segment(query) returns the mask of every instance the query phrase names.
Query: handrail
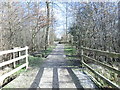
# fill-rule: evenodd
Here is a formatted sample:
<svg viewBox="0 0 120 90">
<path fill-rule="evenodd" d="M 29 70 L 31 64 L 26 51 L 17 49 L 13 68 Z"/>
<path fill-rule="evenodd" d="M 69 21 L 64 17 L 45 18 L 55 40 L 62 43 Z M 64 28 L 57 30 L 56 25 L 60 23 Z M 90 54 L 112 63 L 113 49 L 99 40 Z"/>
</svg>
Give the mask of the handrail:
<svg viewBox="0 0 120 90">
<path fill-rule="evenodd" d="M 87 68 L 91 70 L 94 74 L 98 76 L 109 84 L 115 88 L 120 88 L 120 86 L 119 86 L 115 83 L 114 83 L 100 74 L 96 71 L 93 70 L 95 69 L 92 69 L 89 65 L 84 62 L 82 62 Z"/>
<path fill-rule="evenodd" d="M 18 71 L 23 68 L 26 67 L 27 70 L 28 66 L 28 46 L 27 46 L 23 48 L 15 48 L 12 50 L 0 51 L 0 55 L 8 54 L 9 53 L 13 53 L 13 54 L 14 56 L 15 54 L 14 55 L 15 52 L 19 52 L 19 57 L 15 58 L 15 56 L 14 57 L 13 59 L 0 63 L 0 67 L 2 67 L 9 64 L 13 63 L 14 64 L 14 68 L 16 69 L 14 69 L 6 73 L 1 76 L 0 77 L 0 86 L 2 86 L 4 79 Z M 16 62 L 17 61 L 23 59 L 24 59 L 24 57 L 26 62 L 23 64 L 16 68 Z M 25 51 L 25 55 L 22 55 L 22 57 L 20 51 L 21 51 Z"/>
<path fill-rule="evenodd" d="M 81 49 L 83 49 L 87 51 L 92 51 L 97 53 L 95 54 L 99 53 L 97 54 L 104 55 L 115 58 L 120 58 L 120 53 L 111 52 L 107 51 L 103 51 L 95 49 L 87 48 L 89 47 L 83 47 L 82 45 Z"/>
<path fill-rule="evenodd" d="M 28 55 L 23 55 L 23 56 L 13 59 L 6 61 L 2 63 L 0 63 L 0 67 L 4 66 L 8 64 L 10 64 L 19 60 L 22 59 L 26 58 Z"/>
<path fill-rule="evenodd" d="M 104 62 L 97 61 L 97 60 L 85 55 L 84 54 L 84 49 L 85 51 L 89 51 L 96 52 L 98 54 L 102 55 L 106 55 L 110 57 L 120 57 L 120 53 L 111 52 L 98 50 L 96 49 L 92 49 L 85 47 L 82 46 L 81 49 L 81 55 L 82 59 L 81 57 L 82 61 L 82 64 L 85 66 L 96 75 L 104 81 L 108 83 L 110 85 L 116 88 L 120 88 L 120 86 L 115 83 L 114 83 L 102 75 L 98 72 L 93 69 L 92 70 L 92 66 L 91 68 L 87 63 L 84 62 L 84 58 L 89 59 L 87 60 L 91 60 L 104 67 L 108 69 L 113 71 L 119 75 L 120 75 L 120 70 L 118 70 L 108 65 L 103 63 Z"/>
<path fill-rule="evenodd" d="M 0 51 L 0 55 L 9 54 L 7 53 L 12 53 L 25 50 L 29 48 L 27 46 L 23 48 L 18 49 L 20 48 L 16 48 L 12 50 Z"/>
<path fill-rule="evenodd" d="M 113 71 L 118 74 L 120 74 L 120 70 L 118 70 L 108 65 L 96 60 L 85 55 L 81 55 L 87 59 L 91 60 L 96 62 L 102 66 Z"/>
</svg>

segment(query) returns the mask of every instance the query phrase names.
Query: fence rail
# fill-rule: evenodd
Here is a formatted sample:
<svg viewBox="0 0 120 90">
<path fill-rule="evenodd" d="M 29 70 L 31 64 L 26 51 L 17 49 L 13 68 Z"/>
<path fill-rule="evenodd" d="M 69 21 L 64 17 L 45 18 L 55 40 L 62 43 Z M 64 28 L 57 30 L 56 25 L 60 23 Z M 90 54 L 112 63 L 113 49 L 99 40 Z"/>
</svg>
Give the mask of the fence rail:
<svg viewBox="0 0 120 90">
<path fill-rule="evenodd" d="M 107 51 L 105 51 L 94 49 L 89 48 L 85 47 L 82 47 L 80 48 L 86 51 L 91 51 L 96 53 L 97 54 L 101 55 L 105 55 L 109 57 L 116 58 L 120 58 L 120 53 L 111 52 Z"/>
<path fill-rule="evenodd" d="M 1 76 L 0 77 L 0 87 L 3 83 L 4 79 L 8 77 L 21 69 L 25 67 L 26 67 L 27 70 L 28 66 L 28 46 L 27 46 L 23 48 L 15 48 L 12 50 L 1 51 L 0 54 L 0 56 L 11 53 L 13 53 L 13 57 L 14 55 L 13 59 L 0 63 L 0 67 L 2 67 L 9 64 L 13 63 L 14 67 L 14 69 L 6 73 Z M 24 59 L 25 57 L 25 63 L 16 68 L 15 65 L 16 67 L 16 61 L 18 61 Z M 22 55 L 21 57 L 20 51 L 25 51 L 25 55 Z M 15 53 L 18 52 L 19 52 L 19 57 L 15 57 Z"/>
<path fill-rule="evenodd" d="M 104 55 L 115 58 L 117 57 L 118 59 L 120 57 L 120 53 L 111 52 L 98 50 L 96 49 L 92 49 L 85 47 L 81 47 L 81 53 L 82 59 L 81 57 L 82 61 L 82 64 L 86 67 L 93 73 L 98 77 L 102 79 L 104 81 L 111 86 L 116 88 L 120 88 L 120 86 L 113 82 L 108 79 L 98 72 L 96 71 L 90 66 L 86 63 L 85 64 L 84 59 L 90 60 L 93 61 L 102 66 L 105 68 L 109 69 L 107 70 L 112 70 L 113 72 L 118 74 L 119 76 L 120 74 L 120 70 L 118 70 L 108 65 L 103 63 L 104 62 L 101 62 L 88 56 L 84 55 L 84 51 L 88 51 L 95 52 L 99 55 Z"/>
</svg>

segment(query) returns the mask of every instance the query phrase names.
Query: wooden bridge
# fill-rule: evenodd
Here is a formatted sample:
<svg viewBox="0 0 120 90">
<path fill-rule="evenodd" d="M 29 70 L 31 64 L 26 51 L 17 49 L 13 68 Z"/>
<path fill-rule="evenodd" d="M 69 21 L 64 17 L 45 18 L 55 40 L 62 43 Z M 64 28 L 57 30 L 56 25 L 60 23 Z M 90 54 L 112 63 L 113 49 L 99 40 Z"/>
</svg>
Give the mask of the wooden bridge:
<svg viewBox="0 0 120 90">
<path fill-rule="evenodd" d="M 43 65 L 41 65 L 39 69 L 35 74 L 35 77 L 33 74 L 34 79 L 29 82 L 23 82 L 26 83 L 26 87 L 24 88 L 92 88 L 97 89 L 100 87 L 95 83 L 99 83 L 91 74 L 83 70 L 87 68 L 89 70 L 94 74 L 96 78 L 101 79 L 112 88 L 120 88 L 120 86 L 110 80 L 94 69 L 88 64 L 87 65 L 86 60 L 88 60 L 102 66 L 103 67 L 113 72 L 115 76 L 119 77 L 120 73 L 120 70 L 106 64 L 90 57 L 87 54 L 87 52 L 94 52 L 98 55 L 105 55 L 109 57 L 119 58 L 120 57 L 120 53 L 116 53 L 107 51 L 103 51 L 94 49 L 92 49 L 85 47 L 81 47 L 81 59 L 79 60 L 66 60 L 66 57 L 64 53 L 64 45 L 62 44 L 58 44 L 57 46 L 47 58 L 44 62 Z M 4 66 L 8 64 L 17 62 L 19 60 L 26 58 L 26 60 L 25 64 L 24 64 L 9 72 L 0 77 L 1 82 L 7 77 L 16 72 L 22 68 L 26 66 L 26 70 L 28 67 L 28 47 L 23 48 L 17 49 L 5 51 L 0 52 L 0 56 L 1 55 L 9 53 L 19 52 L 25 50 L 27 50 L 26 51 L 25 55 L 21 56 L 21 54 L 19 57 L 0 63 L 0 67 Z M 22 80 L 23 79 L 27 77 L 22 77 L 22 79 L 20 78 L 22 76 L 20 76 L 8 84 L 8 87 L 14 86 L 14 88 L 23 88 L 22 83 L 20 87 L 19 85 L 18 87 L 19 82 L 22 82 Z M 82 67 L 80 67 L 80 64 L 82 64 Z M 14 65 L 16 64 L 12 64 Z"/>
</svg>

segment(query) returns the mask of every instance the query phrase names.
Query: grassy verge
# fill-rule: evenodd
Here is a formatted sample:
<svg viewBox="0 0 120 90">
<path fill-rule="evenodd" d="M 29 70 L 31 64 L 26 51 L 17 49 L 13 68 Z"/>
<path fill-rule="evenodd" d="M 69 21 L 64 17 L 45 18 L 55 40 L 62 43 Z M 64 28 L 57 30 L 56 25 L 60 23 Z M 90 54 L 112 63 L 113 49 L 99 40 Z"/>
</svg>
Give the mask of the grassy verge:
<svg viewBox="0 0 120 90">
<path fill-rule="evenodd" d="M 75 47 L 68 44 L 66 44 L 64 50 L 65 54 L 67 59 L 76 59 L 77 58 L 76 55 L 76 51 Z"/>
<path fill-rule="evenodd" d="M 40 66 L 42 63 L 44 59 L 45 58 L 39 57 L 29 56 L 29 67 L 40 67 Z"/>
<path fill-rule="evenodd" d="M 55 47 L 56 46 L 50 46 L 50 48 L 49 46 L 45 52 L 44 53 L 46 58 L 49 54 L 50 54 Z"/>
</svg>

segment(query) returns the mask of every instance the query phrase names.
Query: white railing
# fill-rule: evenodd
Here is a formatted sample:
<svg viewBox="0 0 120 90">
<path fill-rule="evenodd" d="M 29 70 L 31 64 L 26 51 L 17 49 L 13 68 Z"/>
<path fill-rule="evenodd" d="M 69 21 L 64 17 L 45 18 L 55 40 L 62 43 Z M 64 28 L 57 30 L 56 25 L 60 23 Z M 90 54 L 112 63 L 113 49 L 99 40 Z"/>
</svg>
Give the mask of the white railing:
<svg viewBox="0 0 120 90">
<path fill-rule="evenodd" d="M 13 63 L 14 67 L 14 69 L 6 73 L 1 76 L 0 77 L 0 87 L 3 83 L 4 79 L 18 71 L 23 68 L 26 67 L 27 70 L 28 66 L 28 46 L 27 46 L 23 48 L 15 48 L 12 50 L 0 51 L 0 56 L 3 55 L 13 53 L 13 59 L 0 63 L 0 68 L 6 65 L 11 64 Z M 22 60 L 25 59 L 26 60 L 24 64 L 23 64 L 18 67 L 16 67 L 16 62 L 20 60 Z M 19 52 L 19 57 L 15 57 L 15 52 Z M 21 51 L 25 51 L 25 55 L 22 55 L 21 57 Z"/>
</svg>

